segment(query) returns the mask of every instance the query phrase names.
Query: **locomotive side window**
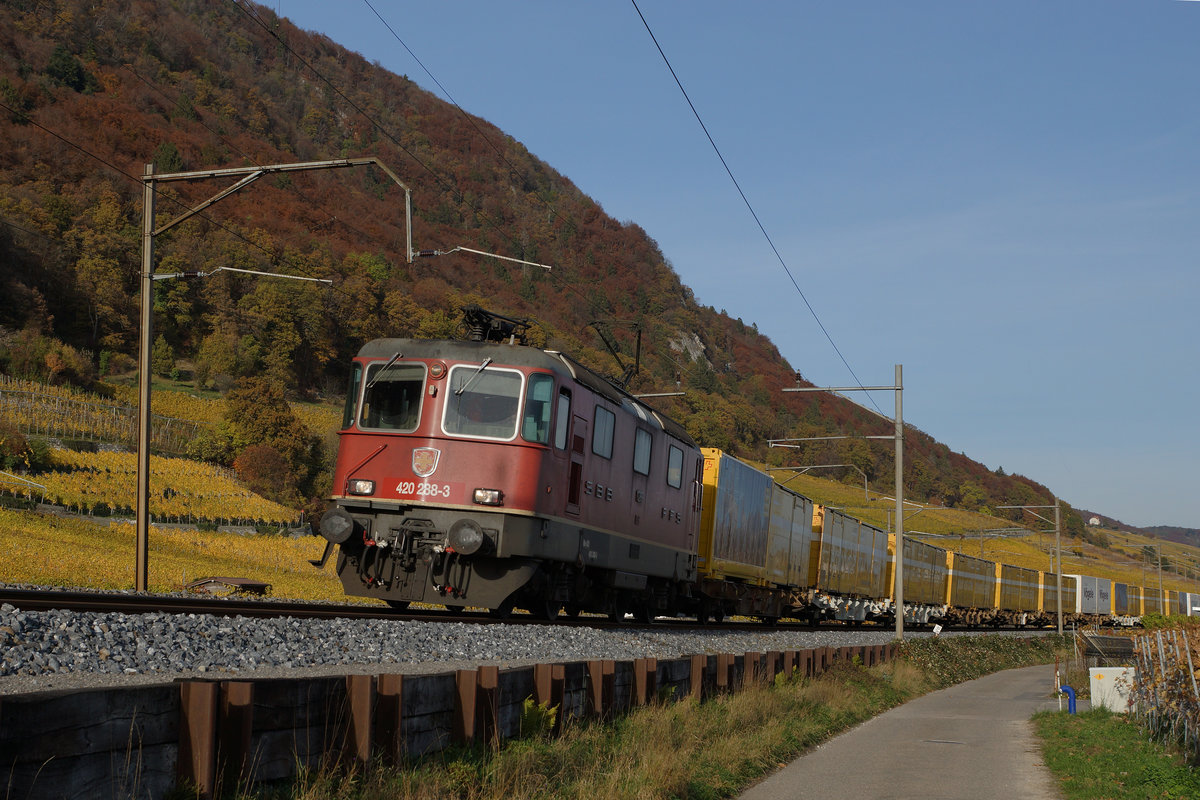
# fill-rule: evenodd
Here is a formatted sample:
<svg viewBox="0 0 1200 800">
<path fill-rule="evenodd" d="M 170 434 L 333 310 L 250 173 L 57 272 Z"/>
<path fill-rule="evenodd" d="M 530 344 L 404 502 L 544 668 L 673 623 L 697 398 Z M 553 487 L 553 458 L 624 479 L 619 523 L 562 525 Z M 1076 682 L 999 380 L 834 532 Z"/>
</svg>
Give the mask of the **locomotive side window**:
<svg viewBox="0 0 1200 800">
<path fill-rule="evenodd" d="M 522 425 L 522 436 L 525 440 L 536 443 L 547 444 L 549 440 L 551 415 L 553 408 L 553 396 L 554 380 L 551 375 L 538 373 L 530 374 L 525 401 L 525 406 Z"/>
<path fill-rule="evenodd" d="M 595 412 L 592 449 L 595 454 L 607 459 L 611 459 L 612 455 L 615 424 L 615 414 L 607 409 L 597 405 Z"/>
<path fill-rule="evenodd" d="M 517 435 L 518 410 L 523 380 L 521 373 L 514 370 L 488 369 L 479 365 L 464 364 L 451 367 L 442 427 L 447 434 L 471 437 L 511 440 Z"/>
<path fill-rule="evenodd" d="M 651 459 L 652 437 L 648 431 L 638 428 L 635 433 L 633 468 L 635 472 L 644 475 L 649 475 Z"/>
<path fill-rule="evenodd" d="M 368 367 L 366 375 L 367 379 L 359 416 L 359 426 L 365 428 L 407 432 L 413 432 L 419 425 L 425 378 L 425 365 L 417 363 L 390 363 L 384 364 L 373 364 Z"/>
<path fill-rule="evenodd" d="M 555 433 L 555 448 L 565 450 L 567 446 L 570 417 L 570 392 L 564 389 L 559 391 Z"/>
<path fill-rule="evenodd" d="M 667 472 L 667 483 L 674 488 L 681 488 L 682 480 L 683 451 L 673 445 L 669 445 L 668 463 Z"/>
<path fill-rule="evenodd" d="M 360 364 L 354 363 L 349 389 L 346 399 L 342 424 L 342 429 L 349 428 L 355 419 L 355 412 L 361 380 L 362 369 Z"/>
</svg>

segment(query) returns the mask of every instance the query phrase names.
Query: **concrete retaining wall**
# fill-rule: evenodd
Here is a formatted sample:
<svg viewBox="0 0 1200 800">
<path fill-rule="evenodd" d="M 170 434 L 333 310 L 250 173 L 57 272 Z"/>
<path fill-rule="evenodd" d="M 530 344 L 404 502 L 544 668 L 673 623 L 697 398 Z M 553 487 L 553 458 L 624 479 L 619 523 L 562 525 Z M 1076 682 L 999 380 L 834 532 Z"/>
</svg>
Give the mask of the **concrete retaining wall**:
<svg viewBox="0 0 1200 800">
<path fill-rule="evenodd" d="M 210 798 L 223 788 L 291 777 L 299 765 L 314 766 L 340 760 L 396 759 L 434 753 L 456 742 L 494 742 L 519 735 L 523 702 L 528 698 L 560 709 L 556 720 L 608 717 L 638 705 L 737 690 L 748 682 L 769 681 L 780 672 L 817 676 L 835 660 L 858 658 L 869 667 L 894 657 L 895 644 L 763 653 L 701 655 L 671 660 L 596 661 L 549 664 L 501 670 L 495 666 L 430 675 L 358 675 L 261 680 L 181 680 L 172 684 L 0 696 L 0 784 L 10 798 L 154 798 L 183 783 L 197 787 L 199 797 Z"/>
</svg>

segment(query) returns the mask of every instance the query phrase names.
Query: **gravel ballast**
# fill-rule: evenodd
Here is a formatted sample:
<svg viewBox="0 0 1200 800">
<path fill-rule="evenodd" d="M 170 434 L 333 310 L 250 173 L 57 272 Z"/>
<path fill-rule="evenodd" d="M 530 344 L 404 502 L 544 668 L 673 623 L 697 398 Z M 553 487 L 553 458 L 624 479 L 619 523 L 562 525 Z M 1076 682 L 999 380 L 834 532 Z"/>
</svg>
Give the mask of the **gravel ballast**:
<svg viewBox="0 0 1200 800">
<path fill-rule="evenodd" d="M 5 603 L 0 610 L 0 694 L 128 683 L 163 682 L 182 677 L 276 677 L 283 675 L 394 671 L 406 673 L 424 673 L 488 664 L 515 666 L 539 662 L 562 662 L 592 659 L 674 658 L 700 653 L 763 651 L 886 643 L 895 637 L 891 629 L 769 630 L 758 632 L 707 630 L 685 631 L 635 627 L 602 630 L 591 627 L 356 619 L 255 618 L 163 613 L 135 614 L 58 611 L 23 611 Z"/>
</svg>

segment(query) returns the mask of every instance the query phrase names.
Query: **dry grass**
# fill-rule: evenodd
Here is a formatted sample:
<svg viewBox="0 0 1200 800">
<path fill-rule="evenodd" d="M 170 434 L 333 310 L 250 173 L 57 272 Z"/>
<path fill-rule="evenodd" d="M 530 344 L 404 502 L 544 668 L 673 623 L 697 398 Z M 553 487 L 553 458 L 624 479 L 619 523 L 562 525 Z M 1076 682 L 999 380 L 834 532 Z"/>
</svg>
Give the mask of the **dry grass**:
<svg viewBox="0 0 1200 800">
<path fill-rule="evenodd" d="M 505 743 L 499 750 L 459 749 L 400 766 L 347 775 L 334 769 L 313 772 L 267 796 L 311 800 L 386 798 L 458 798 L 462 800 L 540 800 L 559 797 L 575 800 L 653 800 L 671 798 L 702 800 L 730 797 L 832 735 L 929 690 L 1005 668 L 1052 661 L 1061 641 L 1016 642 L 1010 637 L 952 637 L 911 648 L 912 657 L 869 669 L 843 662 L 817 679 L 778 678 L 774 685 L 716 697 L 701 703 L 688 699 L 637 710 L 611 724 L 569 722 L 560 739 L 539 736 Z"/>
<path fill-rule="evenodd" d="M 699 703 L 691 699 L 635 711 L 611 725 L 571 723 L 559 739 L 538 738 L 507 743 L 498 755 L 475 751 L 452 751 L 399 769 L 346 776 L 328 772 L 309 774 L 284 796 L 312 800 L 381 797 L 410 800 L 448 796 L 463 800 L 565 798 L 579 800 L 629 800 L 633 798 L 724 798 L 828 736 L 903 701 L 905 695 L 891 686 L 889 672 L 845 665 L 817 680 L 790 680 L 768 688 L 757 688 Z"/>
</svg>

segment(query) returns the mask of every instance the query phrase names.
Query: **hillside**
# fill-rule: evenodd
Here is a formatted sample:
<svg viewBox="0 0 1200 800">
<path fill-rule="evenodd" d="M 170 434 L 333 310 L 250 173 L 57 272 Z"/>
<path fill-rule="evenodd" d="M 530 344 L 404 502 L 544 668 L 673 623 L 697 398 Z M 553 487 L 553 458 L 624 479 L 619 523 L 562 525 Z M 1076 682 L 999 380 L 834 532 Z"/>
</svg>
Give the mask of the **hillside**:
<svg viewBox="0 0 1200 800">
<path fill-rule="evenodd" d="M 158 238 L 155 269 L 161 273 L 231 268 L 331 278 L 333 287 L 224 272 L 202 279 L 155 282 L 155 370 L 195 389 L 226 393 L 247 379 L 263 381 L 292 399 L 337 398 L 346 378 L 348 357 L 375 336 L 444 336 L 457 332 L 459 307 L 468 302 L 538 322 L 537 340 L 610 374 L 631 363 L 641 331 L 641 364 L 629 387 L 640 394 L 681 388 L 686 395 L 659 403 L 701 442 L 772 464 L 854 464 L 874 487 L 891 486 L 892 446 L 860 440 L 812 443 L 799 450 L 769 449 L 768 439 L 887 432 L 880 421 L 835 396 L 782 395 L 805 368 L 785 362 L 750 321 L 698 304 L 654 241 L 635 222 L 620 222 L 504 132 L 320 36 L 304 32 L 254 3 L 53 0 L 0 5 L 0 235 L 0 292 L 12 301 L 0 305 L 0 370 L 16 377 L 97 388 L 99 380 L 128 373 L 136 355 L 142 171 L 148 161 L 162 172 L 376 155 L 412 188 L 414 247 L 445 251 L 460 246 L 553 265 L 551 272 L 463 253 L 406 261 L 402 193 L 374 168 L 296 173 L 263 179 Z M 1029 478 L 992 471 L 910 426 L 906 441 L 906 491 L 916 499 L 970 512 L 1007 504 L 1046 504 L 1051 490 Z M 220 181 L 162 184 L 156 204 L 162 221 L 200 203 L 228 185 Z M 295 488 L 311 498 L 324 494 L 318 446 L 303 456 L 314 461 Z M 235 438 L 198 454 L 230 466 L 248 444 Z M 1068 508 L 1067 527 L 1081 534 L 1083 525 Z M 604 335 L 621 350 L 621 363 L 606 350 Z M 860 474 L 844 467 L 850 486 Z"/>
</svg>

